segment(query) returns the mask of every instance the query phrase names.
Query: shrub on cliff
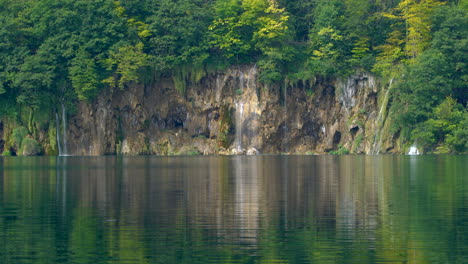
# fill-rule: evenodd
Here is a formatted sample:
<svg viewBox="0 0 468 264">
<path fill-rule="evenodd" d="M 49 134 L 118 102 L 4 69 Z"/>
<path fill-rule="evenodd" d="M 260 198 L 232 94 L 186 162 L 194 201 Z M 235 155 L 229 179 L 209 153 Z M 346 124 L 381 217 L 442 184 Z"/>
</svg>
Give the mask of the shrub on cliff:
<svg viewBox="0 0 468 264">
<path fill-rule="evenodd" d="M 21 150 L 20 152 L 22 156 L 35 156 L 40 154 L 41 152 L 41 148 L 38 142 L 32 138 L 28 137 L 27 137 L 23 139 Z"/>
<path fill-rule="evenodd" d="M 350 154 L 350 151 L 348 149 L 341 145 L 339 145 L 337 150 L 330 151 L 329 154 L 334 155 L 346 155 Z"/>
<path fill-rule="evenodd" d="M 28 133 L 27 129 L 24 127 L 20 126 L 20 127 L 13 129 L 9 142 L 10 146 L 17 150 L 18 150 L 21 148 L 23 140 Z"/>
</svg>

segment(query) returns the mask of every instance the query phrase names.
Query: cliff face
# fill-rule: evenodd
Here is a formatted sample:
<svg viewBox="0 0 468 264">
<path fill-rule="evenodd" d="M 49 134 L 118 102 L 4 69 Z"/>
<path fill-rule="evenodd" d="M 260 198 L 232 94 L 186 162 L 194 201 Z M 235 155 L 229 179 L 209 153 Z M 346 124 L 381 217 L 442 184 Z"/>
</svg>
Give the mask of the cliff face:
<svg viewBox="0 0 468 264">
<path fill-rule="evenodd" d="M 93 104 L 80 103 L 77 114 L 67 120 L 67 131 L 62 137 L 67 139 L 68 155 L 98 155 L 119 153 L 127 155 L 148 154 L 168 155 L 181 154 L 253 154 L 257 152 L 264 153 L 322 153 L 345 148 L 354 153 L 372 154 L 400 150 L 393 138 L 385 135 L 384 129 L 385 125 L 387 85 L 379 83 L 371 74 L 357 74 L 345 80 L 319 79 L 272 87 L 268 87 L 259 84 L 256 66 L 243 66 L 211 74 L 203 78 L 197 83 L 187 81 L 185 92 L 181 93 L 176 90 L 173 79 L 162 79 L 151 85 L 134 85 L 123 91 L 106 89 Z"/>
</svg>

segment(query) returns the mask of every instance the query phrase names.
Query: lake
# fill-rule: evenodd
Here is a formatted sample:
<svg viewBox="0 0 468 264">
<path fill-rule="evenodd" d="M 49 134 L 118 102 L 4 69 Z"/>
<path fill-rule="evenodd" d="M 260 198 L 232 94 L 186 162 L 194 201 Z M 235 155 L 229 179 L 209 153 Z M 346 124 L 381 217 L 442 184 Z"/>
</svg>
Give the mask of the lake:
<svg viewBox="0 0 468 264">
<path fill-rule="evenodd" d="M 417 156 L 382 155 L 378 156 L 291 156 L 125 157 L 0 157 L 0 263 L 255 263 L 468 263 L 468 156 L 429 155 Z"/>
</svg>

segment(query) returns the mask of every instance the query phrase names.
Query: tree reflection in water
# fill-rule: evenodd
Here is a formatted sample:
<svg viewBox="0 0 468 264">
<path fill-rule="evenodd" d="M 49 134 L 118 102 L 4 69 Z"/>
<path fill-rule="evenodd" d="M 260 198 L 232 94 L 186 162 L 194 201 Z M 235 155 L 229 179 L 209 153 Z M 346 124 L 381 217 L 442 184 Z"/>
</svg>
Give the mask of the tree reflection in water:
<svg viewBox="0 0 468 264">
<path fill-rule="evenodd" d="M 467 260 L 468 183 L 463 173 L 468 171 L 466 156 L 260 156 L 251 157 L 237 156 L 233 157 L 62 157 L 6 158 L 0 159 L 0 239 L 7 242 L 0 245 L 0 258 L 3 263 L 234 263 L 318 263 L 437 262 L 462 263 Z"/>
</svg>

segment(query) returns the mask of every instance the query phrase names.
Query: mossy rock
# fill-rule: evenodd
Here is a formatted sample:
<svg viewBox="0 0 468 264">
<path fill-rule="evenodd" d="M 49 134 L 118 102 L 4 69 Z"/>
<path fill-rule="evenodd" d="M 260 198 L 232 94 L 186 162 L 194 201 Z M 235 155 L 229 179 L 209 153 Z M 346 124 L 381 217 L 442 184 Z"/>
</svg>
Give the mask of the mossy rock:
<svg viewBox="0 0 468 264">
<path fill-rule="evenodd" d="M 45 155 L 53 156 L 57 156 L 59 155 L 58 151 L 56 147 L 53 147 L 49 145 L 49 146 L 46 147 L 45 151 Z"/>
<path fill-rule="evenodd" d="M 329 154 L 334 155 L 346 155 L 350 154 L 350 151 L 348 149 L 341 145 L 339 145 L 337 150 L 330 151 Z"/>
<path fill-rule="evenodd" d="M 183 148 L 179 150 L 179 151 L 175 153 L 175 155 L 180 156 L 180 155 L 185 156 L 194 156 L 201 155 L 201 153 L 197 150 L 195 148 L 189 147 L 183 147 Z"/>
<path fill-rule="evenodd" d="M 28 133 L 27 129 L 24 127 L 21 126 L 14 129 L 13 128 L 12 134 L 10 138 L 10 144 L 14 149 L 18 150 L 22 144 L 22 142 L 25 137 Z"/>
<path fill-rule="evenodd" d="M 41 147 L 37 141 L 32 138 L 27 137 L 22 140 L 21 155 L 24 156 L 36 156 L 41 154 Z"/>
<path fill-rule="evenodd" d="M 451 152 L 451 151 L 450 147 L 446 145 L 442 145 L 442 146 L 437 147 L 435 152 L 433 153 L 438 154 L 450 154 Z"/>
</svg>

